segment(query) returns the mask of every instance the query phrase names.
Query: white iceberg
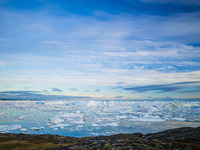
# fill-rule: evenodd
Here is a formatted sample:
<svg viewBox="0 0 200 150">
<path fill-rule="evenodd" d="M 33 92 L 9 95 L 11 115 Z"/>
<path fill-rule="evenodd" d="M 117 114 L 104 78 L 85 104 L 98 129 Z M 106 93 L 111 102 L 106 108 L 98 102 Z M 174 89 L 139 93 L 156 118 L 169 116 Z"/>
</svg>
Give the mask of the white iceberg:
<svg viewBox="0 0 200 150">
<path fill-rule="evenodd" d="M 105 126 L 110 126 L 117 127 L 118 125 L 118 123 L 117 122 L 114 122 L 110 123 L 106 123 Z"/>
<path fill-rule="evenodd" d="M 49 120 L 50 123 L 54 124 L 58 124 L 64 121 L 65 120 L 58 118 L 60 117 L 51 117 Z"/>
<path fill-rule="evenodd" d="M 37 127 L 31 127 L 30 130 L 39 131 L 39 128 Z"/>
<path fill-rule="evenodd" d="M 187 119 L 175 117 L 173 118 L 172 118 L 169 120 L 176 121 L 185 121 Z"/>
<path fill-rule="evenodd" d="M 23 120 L 24 118 L 22 115 L 20 118 L 19 116 L 19 120 Z"/>
<path fill-rule="evenodd" d="M 68 124 L 56 124 L 58 125 L 50 126 L 50 128 L 57 128 L 58 127 L 63 128 L 67 126 L 71 126 Z"/>
<path fill-rule="evenodd" d="M 67 113 L 69 114 L 65 114 L 59 115 L 59 117 L 66 118 L 74 118 L 78 117 L 79 118 L 83 117 L 83 114 L 81 113 Z"/>
<path fill-rule="evenodd" d="M 20 129 L 21 132 L 24 132 L 28 130 L 25 128 Z"/>
</svg>

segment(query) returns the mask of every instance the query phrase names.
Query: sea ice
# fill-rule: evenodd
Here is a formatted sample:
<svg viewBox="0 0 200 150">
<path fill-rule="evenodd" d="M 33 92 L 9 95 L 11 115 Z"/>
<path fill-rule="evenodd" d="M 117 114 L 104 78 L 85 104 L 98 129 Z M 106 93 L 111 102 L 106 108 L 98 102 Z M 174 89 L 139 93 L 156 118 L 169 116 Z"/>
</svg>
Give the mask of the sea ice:
<svg viewBox="0 0 200 150">
<path fill-rule="evenodd" d="M 173 118 L 172 118 L 169 120 L 176 121 L 185 121 L 186 119 L 175 117 Z"/>
<path fill-rule="evenodd" d="M 172 102 L 164 106 L 167 107 L 187 107 L 196 106 L 200 106 L 196 103 L 188 103 L 190 104 L 183 102 Z"/>
<path fill-rule="evenodd" d="M 71 123 L 76 124 L 82 124 L 86 123 L 82 120 L 74 120 L 72 121 L 71 122 Z"/>
<path fill-rule="evenodd" d="M 50 128 L 55 128 L 60 127 L 61 128 L 62 127 L 69 126 L 69 124 L 56 124 L 58 125 L 50 126 Z"/>
<path fill-rule="evenodd" d="M 87 105 L 87 107 L 92 107 L 99 106 L 99 102 L 95 101 L 89 101 Z"/>
<path fill-rule="evenodd" d="M 101 135 L 106 134 L 111 128 L 116 129 L 112 131 L 114 134 L 118 132 L 138 132 L 147 133 L 147 130 L 142 129 L 149 128 L 148 132 L 152 132 L 157 131 L 164 127 L 160 127 L 161 124 L 167 124 L 167 122 L 178 122 L 179 125 L 188 121 L 192 121 L 199 125 L 200 119 L 200 102 L 184 101 L 180 101 L 176 100 L 172 101 L 97 101 L 93 101 L 55 101 L 35 102 L 37 101 L 31 102 L 28 101 L 24 102 L 17 102 L 13 101 L 7 102 L 0 102 L 0 131 L 5 132 L 12 132 L 16 133 L 23 132 L 29 132 L 24 129 L 30 129 L 30 127 L 35 126 L 31 132 L 35 130 L 39 130 L 38 134 L 39 133 L 47 133 L 54 134 L 56 129 L 68 129 L 63 131 L 59 134 L 67 135 L 69 134 L 73 136 L 86 136 L 91 135 L 86 133 L 98 132 Z M 20 122 L 20 125 L 16 125 L 16 122 Z M 148 124 L 153 124 L 150 128 Z M 77 129 L 80 132 L 76 133 Z M 15 130 L 20 128 L 21 130 Z M 21 129 L 21 125 L 23 128 Z"/>
<path fill-rule="evenodd" d="M 83 114 L 81 113 L 67 113 L 69 114 L 65 114 L 59 115 L 59 117 L 68 118 L 74 118 L 79 117 L 79 118 L 83 117 Z"/>
<path fill-rule="evenodd" d="M 110 126 L 117 127 L 118 125 L 118 123 L 117 122 L 114 122 L 110 123 L 106 123 L 105 126 Z"/>
<path fill-rule="evenodd" d="M 21 132 L 24 132 L 28 130 L 25 128 L 20 129 Z"/>
<path fill-rule="evenodd" d="M 97 124 L 95 124 L 97 123 L 92 123 L 91 126 L 96 127 L 101 126 Z"/>
<path fill-rule="evenodd" d="M 52 117 L 49 119 L 50 123 L 55 124 L 57 124 L 63 122 L 65 120 L 58 118 L 60 117 Z"/>
<path fill-rule="evenodd" d="M 31 127 L 30 130 L 39 131 L 41 130 L 37 127 Z"/>
<path fill-rule="evenodd" d="M 23 120 L 25 118 L 21 116 L 20 118 L 19 116 L 19 120 Z"/>
</svg>

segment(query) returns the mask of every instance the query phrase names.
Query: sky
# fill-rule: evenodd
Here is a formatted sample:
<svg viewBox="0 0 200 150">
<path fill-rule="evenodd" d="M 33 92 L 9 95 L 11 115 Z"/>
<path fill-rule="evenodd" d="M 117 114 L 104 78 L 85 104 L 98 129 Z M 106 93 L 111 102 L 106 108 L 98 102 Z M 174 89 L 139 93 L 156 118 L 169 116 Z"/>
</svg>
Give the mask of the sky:
<svg viewBox="0 0 200 150">
<path fill-rule="evenodd" d="M 128 100 L 132 99 L 177 98 L 200 98 L 200 0 L 72 0 L 0 0 L 0 99 L 99 99 Z"/>
</svg>

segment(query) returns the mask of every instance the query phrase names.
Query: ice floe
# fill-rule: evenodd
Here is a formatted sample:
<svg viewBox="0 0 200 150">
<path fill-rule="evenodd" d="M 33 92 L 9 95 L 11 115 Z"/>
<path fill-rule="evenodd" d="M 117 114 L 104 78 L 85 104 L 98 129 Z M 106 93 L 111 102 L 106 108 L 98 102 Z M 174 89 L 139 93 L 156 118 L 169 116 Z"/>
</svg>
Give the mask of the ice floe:
<svg viewBox="0 0 200 150">
<path fill-rule="evenodd" d="M 49 120 L 49 122 L 53 124 L 57 124 L 63 122 L 65 120 L 58 118 L 60 117 L 51 117 Z"/>
<path fill-rule="evenodd" d="M 186 119 L 175 117 L 173 118 L 172 118 L 169 120 L 176 121 L 185 121 Z"/>
<path fill-rule="evenodd" d="M 68 124 L 56 124 L 58 125 L 48 126 L 51 128 L 55 128 L 60 127 L 60 128 L 68 126 L 71 126 Z"/>
<path fill-rule="evenodd" d="M 25 128 L 20 129 L 21 132 L 24 132 L 28 130 Z"/>
<path fill-rule="evenodd" d="M 110 126 L 117 127 L 118 125 L 118 123 L 117 122 L 114 122 L 110 123 L 106 123 L 105 126 Z"/>
<path fill-rule="evenodd" d="M 22 101 L 18 102 L 14 101 L 4 102 L 0 102 L 0 132 L 12 132 L 39 133 L 48 133 L 70 135 L 76 134 L 89 135 L 99 132 L 99 134 L 107 133 L 111 133 L 126 132 L 145 132 L 144 129 L 148 127 L 151 131 L 159 130 L 165 122 L 176 122 L 180 124 L 187 121 L 190 125 L 192 121 L 200 125 L 200 102 L 196 101 L 126 101 L 94 101 L 44 101 L 33 102 L 29 101 L 25 102 Z"/>
<path fill-rule="evenodd" d="M 30 130 L 39 131 L 44 129 L 44 127 L 42 126 L 40 127 L 31 127 Z"/>
<path fill-rule="evenodd" d="M 189 107 L 194 106 L 198 106 L 200 105 L 196 103 L 192 103 L 178 102 L 172 102 L 170 103 L 165 105 L 165 107 Z"/>
<path fill-rule="evenodd" d="M 25 118 L 21 116 L 20 118 L 19 116 L 19 120 L 23 120 Z"/>
</svg>

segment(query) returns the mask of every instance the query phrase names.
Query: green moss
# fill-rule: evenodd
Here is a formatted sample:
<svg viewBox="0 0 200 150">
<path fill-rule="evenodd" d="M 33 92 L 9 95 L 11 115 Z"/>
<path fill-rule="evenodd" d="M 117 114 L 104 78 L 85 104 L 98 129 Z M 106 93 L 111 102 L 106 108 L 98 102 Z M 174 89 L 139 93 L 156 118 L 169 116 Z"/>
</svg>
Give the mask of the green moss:
<svg viewBox="0 0 200 150">
<path fill-rule="evenodd" d="M 109 144 L 106 144 L 105 143 L 104 148 L 110 148 L 113 147 Z"/>
<path fill-rule="evenodd" d="M 142 144 L 142 146 L 147 147 L 150 145 Z"/>
<path fill-rule="evenodd" d="M 134 146 L 146 147 L 150 146 L 142 143 L 132 143 L 133 147 Z"/>
<path fill-rule="evenodd" d="M 70 145 L 76 145 L 78 143 L 73 143 Z"/>
<path fill-rule="evenodd" d="M 133 146 L 141 146 L 141 144 L 139 143 L 132 143 Z"/>
<path fill-rule="evenodd" d="M 99 143 L 95 142 L 91 144 L 96 145 Z"/>
<path fill-rule="evenodd" d="M 163 146 L 161 144 L 157 143 L 156 142 L 155 147 L 159 148 L 163 148 Z"/>
<path fill-rule="evenodd" d="M 45 150 L 47 148 L 52 148 L 62 146 L 67 146 L 72 145 L 72 143 L 64 144 L 56 144 L 49 142 L 44 142 L 39 144 L 35 143 L 31 143 L 27 141 L 7 141 L 3 142 L 0 142 L 0 150 L 8 150 L 12 149 L 19 150 L 36 150 L 40 149 L 41 150 Z"/>
<path fill-rule="evenodd" d="M 135 136 L 131 138 L 134 140 L 141 138 L 136 136 Z"/>
</svg>

